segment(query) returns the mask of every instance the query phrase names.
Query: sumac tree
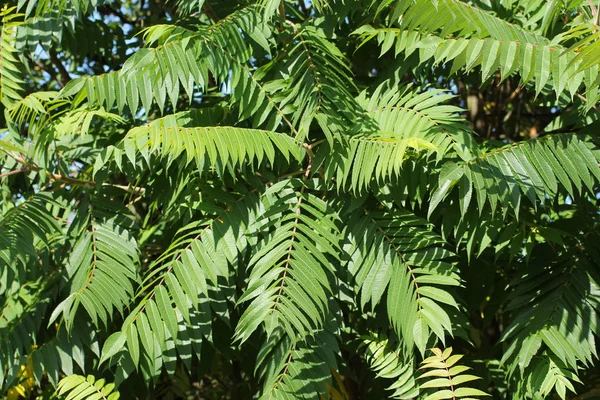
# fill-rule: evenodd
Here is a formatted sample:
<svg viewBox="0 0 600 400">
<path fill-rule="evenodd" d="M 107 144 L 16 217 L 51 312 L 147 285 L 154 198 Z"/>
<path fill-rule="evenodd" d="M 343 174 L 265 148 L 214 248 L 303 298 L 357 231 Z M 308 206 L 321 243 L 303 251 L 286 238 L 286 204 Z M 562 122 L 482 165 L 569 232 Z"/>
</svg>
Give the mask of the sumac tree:
<svg viewBox="0 0 600 400">
<path fill-rule="evenodd" d="M 600 56 L 599 5 L 586 0 L 410 0 L 360 1 L 96 0 L 7 0 L 0 15 L 0 166 L 0 390 L 10 398 L 65 396 L 69 399 L 162 398 L 219 398 L 444 399 L 484 397 L 520 399 L 563 398 L 596 390 L 600 377 L 596 368 L 600 280 L 599 179 Z"/>
</svg>

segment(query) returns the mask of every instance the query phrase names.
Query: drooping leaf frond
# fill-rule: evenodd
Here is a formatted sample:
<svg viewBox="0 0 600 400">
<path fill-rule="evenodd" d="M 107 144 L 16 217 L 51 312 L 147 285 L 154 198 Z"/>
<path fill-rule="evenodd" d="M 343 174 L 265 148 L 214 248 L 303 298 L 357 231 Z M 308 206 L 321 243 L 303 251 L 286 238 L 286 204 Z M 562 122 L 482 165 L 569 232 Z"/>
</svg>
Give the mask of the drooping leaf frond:
<svg viewBox="0 0 600 400">
<path fill-rule="evenodd" d="M 48 287 L 41 280 L 22 286 L 18 292 L 5 294 L 2 298 L 3 302 L 0 315 L 0 330 L 1 334 L 0 347 L 0 387 L 13 386 L 17 380 L 20 372 L 20 367 L 24 364 L 31 351 L 32 345 L 38 340 L 43 317 L 51 294 L 47 291 Z"/>
<path fill-rule="evenodd" d="M 436 148 L 431 142 L 418 138 L 402 138 L 386 136 L 369 135 L 364 137 L 355 136 L 345 144 L 335 144 L 334 149 L 338 150 L 336 156 L 325 160 L 324 168 L 327 179 L 334 179 L 338 189 L 349 189 L 353 192 L 361 192 L 376 184 L 382 185 L 401 174 L 406 155 L 412 150 L 416 152 L 422 150 L 435 150 Z M 324 145 L 324 151 L 329 150 Z"/>
<path fill-rule="evenodd" d="M 384 135 L 391 135 L 399 138 L 414 139 L 431 142 L 438 155 L 438 159 L 455 153 L 463 160 L 468 161 L 480 153 L 477 143 L 473 139 L 468 129 L 464 124 L 459 115 L 463 110 L 455 106 L 444 104 L 454 97 L 445 91 L 428 88 L 415 90 L 409 86 L 400 87 L 392 81 L 386 81 L 375 89 L 371 97 L 367 99 L 364 92 L 359 96 L 359 101 L 370 117 L 376 124 L 374 129 Z"/>
<path fill-rule="evenodd" d="M 558 97 L 566 88 L 573 97 L 584 82 L 590 99 L 590 107 L 597 102 L 596 79 L 598 72 L 593 63 L 581 61 L 594 59 L 575 52 L 561 45 L 559 36 L 551 42 L 542 35 L 528 30 L 491 15 L 478 7 L 454 0 L 443 0 L 435 7 L 431 7 L 428 1 L 400 2 L 396 6 L 392 15 L 401 17 L 400 28 L 374 28 L 370 26 L 363 26 L 355 33 L 360 35 L 364 42 L 376 37 L 381 47 L 381 56 L 393 48 L 396 55 L 403 53 L 405 58 L 417 50 L 421 63 L 433 58 L 436 64 L 451 63 L 450 76 L 462 69 L 469 71 L 477 67 L 481 68 L 483 82 L 500 70 L 502 80 L 516 72 L 520 74 L 523 86 L 532 79 L 535 83 L 535 90 L 538 95 L 550 81 Z M 593 46 L 589 46 L 584 49 L 586 54 L 593 54 Z M 544 9 L 547 13 L 552 10 Z"/>
<path fill-rule="evenodd" d="M 338 189 L 347 188 L 355 192 L 359 192 L 375 184 L 383 186 L 403 173 L 403 165 L 411 151 L 419 152 L 424 150 L 429 154 L 435 154 L 437 159 L 450 155 L 457 155 L 467 162 L 480 152 L 478 147 L 457 115 L 459 108 L 442 104 L 452 97 L 442 91 L 434 90 L 426 90 L 419 94 L 410 91 L 408 87 L 401 89 L 389 81 L 378 87 L 368 100 L 364 91 L 359 97 L 358 101 L 366 113 L 367 123 L 361 126 L 366 130 L 358 132 L 334 145 L 335 154 L 324 159 L 324 173 L 330 179 L 335 179 Z M 328 154 L 331 150 L 326 147 L 322 152 Z"/>
<path fill-rule="evenodd" d="M 330 144 L 333 137 L 337 137 L 345 133 L 359 115 L 359 108 L 352 98 L 356 90 L 352 82 L 349 78 L 350 72 L 346 66 L 347 62 L 340 50 L 319 31 L 310 25 L 292 25 L 290 35 L 285 53 L 285 63 L 280 72 L 284 77 L 283 84 L 277 85 L 288 89 L 280 90 L 281 102 L 279 108 L 285 110 L 290 109 L 292 125 L 299 126 L 298 140 L 306 140 L 311 123 L 315 118 L 327 134 Z"/>
<path fill-rule="evenodd" d="M 7 111 L 11 120 L 11 125 L 18 130 L 26 130 L 31 137 L 37 139 L 39 134 L 47 128 L 47 123 L 51 121 L 61 113 L 60 109 L 68 103 L 64 100 L 56 99 L 58 92 L 50 91 L 48 92 L 40 92 L 32 93 L 13 103 Z"/>
<path fill-rule="evenodd" d="M 0 262 L 2 273 L 20 282 L 27 273 L 27 268 L 38 262 L 38 258 L 41 254 L 40 248 L 51 248 L 54 240 L 61 235 L 61 228 L 51 212 L 46 209 L 48 205 L 60 207 L 58 203 L 53 200 L 51 195 L 40 192 L 15 207 L 5 211 L 0 222 L 2 233 L 0 237 Z M 1 293 L 14 290 L 11 285 L 3 284 L 0 288 Z"/>
<path fill-rule="evenodd" d="M 307 192 L 302 181 L 292 179 L 279 182 L 267 190 L 263 202 L 265 206 L 264 218 L 255 229 L 259 240 L 249 262 L 248 285 L 237 303 L 249 303 L 236 326 L 236 339 L 244 343 L 259 326 L 264 325 L 268 335 L 276 325 L 281 325 L 289 336 L 295 341 L 301 339 L 322 325 L 328 310 L 328 297 L 331 292 L 331 275 L 330 258 L 336 259 L 338 252 L 336 217 L 334 213 L 326 213 L 329 209 L 327 204 L 314 195 Z"/>
<path fill-rule="evenodd" d="M 107 324 L 114 310 L 121 311 L 134 293 L 133 282 L 138 281 L 137 266 L 139 256 L 137 244 L 132 235 L 133 224 L 124 211 L 113 216 L 107 210 L 114 210 L 115 204 L 108 199 L 100 197 L 80 205 L 79 214 L 80 221 L 75 222 L 83 228 L 82 236 L 73 246 L 73 250 L 67 262 L 66 270 L 70 288 L 68 297 L 56 307 L 51 318 L 52 323 L 61 313 L 68 331 L 81 304 L 97 326 L 101 322 Z"/>
<path fill-rule="evenodd" d="M 523 194 L 535 206 L 537 200 L 544 202 L 555 197 L 559 188 L 566 190 L 569 195 L 574 196 L 586 188 L 592 193 L 600 177 L 599 156 L 593 141 L 586 137 L 568 133 L 547 136 L 538 139 L 507 146 L 488 152 L 469 162 L 463 163 L 449 163 L 443 166 L 439 176 L 439 184 L 431 199 L 429 214 L 435 210 L 441 201 L 458 185 L 461 204 L 461 213 L 465 213 L 470 204 L 475 202 L 470 200 L 475 197 L 480 214 L 488 203 L 493 213 L 499 204 L 505 211 L 511 209 L 518 210 Z"/>
<path fill-rule="evenodd" d="M 149 45 L 158 43 L 158 47 L 141 49 L 129 58 L 121 70 L 97 76 L 74 79 L 61 91 L 61 96 L 65 97 L 77 95 L 79 99 L 87 98 L 90 106 L 98 105 L 110 110 L 115 106 L 122 112 L 126 104 L 135 116 L 141 104 L 146 113 L 150 111 L 153 101 L 163 110 L 168 96 L 173 106 L 177 106 L 180 87 L 184 89 L 190 99 L 197 85 L 206 91 L 210 74 L 221 84 L 229 78 L 232 57 L 245 64 L 250 57 L 249 44 L 242 40 L 242 32 L 255 37 L 257 41 L 263 42 L 267 40 L 261 31 L 253 29 L 257 17 L 255 7 L 247 7 L 208 28 L 200 27 L 195 31 L 175 26 L 165 25 L 154 26 L 147 31 L 145 37 Z M 214 52 L 214 46 L 227 47 L 227 52 Z"/>
<path fill-rule="evenodd" d="M 369 366 L 376 374 L 377 378 L 389 379 L 394 381 L 386 390 L 393 391 L 390 398 L 401 399 L 415 398 L 419 393 L 419 389 L 415 375 L 416 372 L 413 365 L 413 360 L 406 360 L 401 349 L 393 346 L 389 338 L 371 335 L 361 339 L 361 345 L 364 349 L 364 356 Z"/>
<path fill-rule="evenodd" d="M 452 347 L 449 347 L 444 350 L 437 348 L 430 349 L 435 354 L 423 360 L 421 368 L 426 370 L 419 377 L 419 379 L 429 378 L 426 382 L 420 384 L 419 389 L 423 390 L 432 389 L 435 391 L 425 398 L 431 400 L 449 398 L 467 398 L 489 396 L 489 394 L 477 389 L 459 385 L 481 379 L 477 376 L 461 373 L 470 369 L 470 368 L 457 364 L 464 356 L 452 353 Z"/>
<path fill-rule="evenodd" d="M 565 399 L 565 387 L 575 391 L 572 381 L 578 382 L 576 372 L 580 364 L 591 365 L 597 357 L 596 340 L 595 335 L 598 331 L 599 292 L 594 270 L 593 262 L 585 253 L 574 257 L 566 254 L 557 264 L 543 265 L 533 265 L 519 277 L 514 279 L 511 285 L 513 289 L 506 309 L 517 314 L 502 336 L 506 346 L 502 361 L 508 364 L 509 376 L 516 380 L 522 379 L 528 371 L 532 371 L 533 376 L 545 376 L 545 382 L 541 387 L 542 395 L 547 395 L 554 387 Z M 563 376 L 558 378 L 552 378 L 553 375 Z"/>
<path fill-rule="evenodd" d="M 61 43 L 63 39 L 63 31 L 70 31 L 72 34 L 75 30 L 75 24 L 77 11 L 73 8 L 69 8 L 61 11 L 55 8 L 47 11 L 40 15 L 27 18 L 26 22 L 18 27 L 17 32 L 16 48 L 20 51 L 32 50 L 35 51 L 36 46 L 41 46 L 45 51 L 49 52 L 54 43 Z"/>
<path fill-rule="evenodd" d="M 121 329 L 109 337 L 102 350 L 101 362 L 111 359 L 114 365 L 126 359 L 131 370 L 139 366 L 150 371 L 149 375 L 154 379 L 159 377 L 162 366 L 172 375 L 175 371 L 176 361 L 179 357 L 190 370 L 193 354 L 199 354 L 203 343 L 210 335 L 211 311 L 210 304 L 213 294 L 209 289 L 218 288 L 222 280 L 229 280 L 229 267 L 237 262 L 238 254 L 246 249 L 247 243 L 242 234 L 260 210 L 257 206 L 255 198 L 249 197 L 244 201 L 232 205 L 232 211 L 222 213 L 216 218 L 206 224 L 193 223 L 186 227 L 163 254 L 149 268 L 142 290 L 139 295 L 144 297 L 126 318 Z"/>
<path fill-rule="evenodd" d="M 19 0 L 18 5 L 19 11 L 23 12 L 28 16 L 35 11 L 35 15 L 41 15 L 53 10 L 55 10 L 61 13 L 68 12 L 74 9 L 78 15 L 92 11 L 96 6 L 102 4 L 105 0 L 43 0 L 39 1 L 31 0 Z"/>
<path fill-rule="evenodd" d="M 587 87 L 592 88 L 596 74 L 586 75 L 583 70 L 578 72 L 578 63 L 575 55 L 558 45 L 553 43 L 539 44 L 528 43 L 517 38 L 512 41 L 489 38 L 446 38 L 442 36 L 422 34 L 416 31 L 393 28 L 384 28 L 380 29 L 364 29 L 361 33 L 365 40 L 376 36 L 381 45 L 392 43 L 381 48 L 384 55 L 393 46 L 395 55 L 402 54 L 406 57 L 418 51 L 420 61 L 424 62 L 431 59 L 437 64 L 448 64 L 452 66 L 450 75 L 463 70 L 467 72 L 480 67 L 483 82 L 499 71 L 503 80 L 514 73 L 520 73 L 523 86 L 532 80 L 535 84 L 536 93 L 540 93 L 550 81 L 558 97 L 566 89 L 573 97 L 577 92 L 584 81 Z"/>
<path fill-rule="evenodd" d="M 89 132 L 93 119 L 101 119 L 104 121 L 110 121 L 118 124 L 122 124 L 126 121 L 122 117 L 116 114 L 107 112 L 102 109 L 91 109 L 79 108 L 63 114 L 56 122 L 52 128 L 54 137 L 57 137 L 71 135 L 85 135 Z"/>
<path fill-rule="evenodd" d="M 459 282 L 451 264 L 443 260 L 453 255 L 443 247 L 443 240 L 425 229 L 426 222 L 407 211 L 392 214 L 382 213 L 373 213 L 353 220 L 348 231 L 349 245 L 344 249 L 350 257 L 348 269 L 355 279 L 355 293 L 360 296 L 360 302 L 362 309 L 370 302 L 374 308 L 386 294 L 387 316 L 408 352 L 415 344 L 423 354 L 429 341 L 431 332 L 444 341 L 445 332 L 452 334 L 452 324 L 448 313 L 442 305 L 457 306 L 453 296 L 446 290 L 447 286 L 457 286 Z"/>
<path fill-rule="evenodd" d="M 97 379 L 92 375 L 88 375 L 87 377 L 79 375 L 73 375 L 63 378 L 59 383 L 57 389 L 58 394 L 63 395 L 68 395 L 67 399 L 91 399 L 116 400 L 120 398 L 120 393 L 114 390 L 116 385 L 113 383 L 107 383 L 105 379 Z"/>
<path fill-rule="evenodd" d="M 140 153 L 145 159 L 149 161 L 149 156 L 156 153 L 171 162 L 181 155 L 185 154 L 186 163 L 195 162 L 200 171 L 207 167 L 215 169 L 220 172 L 230 168 L 239 168 L 256 166 L 265 163 L 274 164 L 276 156 L 281 156 L 288 162 L 300 162 L 306 153 L 300 143 L 288 136 L 269 131 L 231 127 L 200 127 L 192 128 L 172 127 L 161 124 L 152 126 L 134 128 L 128 133 L 123 142 L 121 154 L 125 153 L 134 165 L 136 153 Z"/>
<path fill-rule="evenodd" d="M 258 364 L 264 372 L 264 381 L 263 390 L 260 399 L 286 399 L 301 396 L 309 398 L 325 394 L 327 385 L 331 380 L 331 371 L 336 369 L 337 365 L 335 354 L 338 350 L 335 337 L 326 330 L 317 332 L 312 339 L 295 344 L 287 337 L 283 329 L 276 329 L 259 352 Z"/>
<path fill-rule="evenodd" d="M 534 34 L 528 31 L 497 17 L 481 8 L 465 2 L 452 0 L 437 0 L 437 5 L 433 7 L 424 0 L 419 0 L 408 2 L 391 0 L 385 3 L 394 3 L 392 12 L 393 18 L 401 18 L 401 25 L 411 30 L 418 30 L 426 32 L 432 32 L 439 31 L 441 37 L 459 33 L 464 36 L 473 36 L 481 38 L 491 37 L 495 39 L 510 38 L 526 43 L 539 44 L 548 41 L 543 36 Z"/>
<path fill-rule="evenodd" d="M 0 101 L 5 107 L 9 107 L 22 98 L 24 81 L 21 76 L 22 70 L 15 45 L 17 27 L 22 23 L 20 20 L 23 15 L 16 13 L 16 7 L 9 8 L 6 4 L 5 7 L 1 10 L 0 15 L 2 19 L 2 24 L 0 32 Z"/>
</svg>

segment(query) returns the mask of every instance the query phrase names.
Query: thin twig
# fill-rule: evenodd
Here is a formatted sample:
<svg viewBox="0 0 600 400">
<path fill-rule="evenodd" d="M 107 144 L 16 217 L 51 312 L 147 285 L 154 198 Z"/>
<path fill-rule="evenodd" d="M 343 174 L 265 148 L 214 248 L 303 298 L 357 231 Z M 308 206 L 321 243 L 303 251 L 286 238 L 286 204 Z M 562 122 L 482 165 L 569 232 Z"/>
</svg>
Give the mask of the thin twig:
<svg viewBox="0 0 600 400">
<path fill-rule="evenodd" d="M 302 8 L 302 12 L 305 16 L 309 16 L 309 12 L 306 5 L 304 0 L 300 0 L 299 3 L 301 10 Z"/>
<path fill-rule="evenodd" d="M 47 171 L 48 176 L 50 177 L 52 181 L 62 182 L 71 185 L 82 186 L 90 188 L 95 188 L 97 183 L 90 181 L 86 181 L 77 179 L 54 173 Z M 5 152 L 5 153 L 19 163 L 23 165 L 28 169 L 37 172 L 43 169 L 38 166 L 29 162 L 19 155 L 15 155 L 9 152 Z"/>
<path fill-rule="evenodd" d="M 219 17 L 216 13 L 215 10 L 211 7 L 209 3 L 205 2 L 203 6 L 203 10 L 206 15 L 212 20 L 216 23 L 217 22 L 221 19 Z"/>
<path fill-rule="evenodd" d="M 57 79 L 58 84 L 63 87 L 71 80 L 71 76 L 59 58 L 54 48 L 50 48 L 48 52 L 50 59 L 59 72 L 61 79 Z"/>
<path fill-rule="evenodd" d="M 24 167 L 17 170 L 13 170 L 5 173 L 0 174 L 0 178 L 1 178 L 15 174 L 21 173 L 22 172 L 29 171 L 29 169 L 28 167 Z"/>
<path fill-rule="evenodd" d="M 584 96 L 578 93 L 577 92 L 577 96 L 583 100 L 587 102 L 588 102 L 588 99 Z M 598 107 L 598 106 L 594 104 L 592 107 L 597 111 L 600 112 L 600 107 Z"/>
<path fill-rule="evenodd" d="M 279 384 L 284 378 L 288 371 L 290 363 L 291 363 L 293 356 L 293 352 L 295 349 L 295 345 L 292 345 L 290 353 L 286 361 L 285 367 L 283 371 L 275 384 L 273 389 L 276 390 Z"/>
<path fill-rule="evenodd" d="M 594 5 L 592 0 L 588 0 L 588 4 L 589 4 L 593 14 L 595 15 L 596 13 L 596 9 Z"/>
<path fill-rule="evenodd" d="M 108 186 L 124 190 L 125 191 L 132 194 L 138 194 L 142 195 L 146 192 L 146 188 L 134 186 L 130 184 L 128 185 L 122 185 L 107 183 L 103 183 L 103 186 Z"/>
<path fill-rule="evenodd" d="M 600 3 L 598 8 L 596 8 L 593 2 L 593 0 L 588 0 L 588 5 L 589 3 L 594 19 L 594 24 L 597 25 L 598 25 L 599 19 L 599 14 L 598 10 L 600 9 Z"/>
<path fill-rule="evenodd" d="M 109 4 L 106 4 L 102 6 L 97 8 L 98 12 L 105 16 L 109 14 L 112 14 L 116 16 L 120 19 L 122 23 L 130 24 L 131 25 L 135 25 L 135 21 L 132 21 L 130 17 L 124 14 L 119 10 L 113 7 Z"/>
</svg>

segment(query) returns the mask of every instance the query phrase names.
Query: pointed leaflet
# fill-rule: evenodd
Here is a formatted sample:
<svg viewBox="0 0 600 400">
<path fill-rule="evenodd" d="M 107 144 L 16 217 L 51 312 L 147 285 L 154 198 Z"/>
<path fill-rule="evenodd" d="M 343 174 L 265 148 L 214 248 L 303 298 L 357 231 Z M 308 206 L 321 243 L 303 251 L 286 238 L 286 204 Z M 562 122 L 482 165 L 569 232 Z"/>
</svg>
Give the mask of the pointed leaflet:
<svg viewBox="0 0 600 400">
<path fill-rule="evenodd" d="M 121 331 L 114 333 L 106 340 L 102 349 L 102 356 L 99 362 L 101 364 L 116 354 L 123 349 L 126 342 L 127 338 L 126 334 Z"/>
<path fill-rule="evenodd" d="M 440 172 L 437 190 L 434 193 L 431 198 L 428 213 L 428 218 L 435 209 L 446 196 L 459 179 L 463 176 L 464 172 L 463 166 L 461 164 L 457 164 L 453 162 L 447 162 L 442 168 Z"/>
</svg>

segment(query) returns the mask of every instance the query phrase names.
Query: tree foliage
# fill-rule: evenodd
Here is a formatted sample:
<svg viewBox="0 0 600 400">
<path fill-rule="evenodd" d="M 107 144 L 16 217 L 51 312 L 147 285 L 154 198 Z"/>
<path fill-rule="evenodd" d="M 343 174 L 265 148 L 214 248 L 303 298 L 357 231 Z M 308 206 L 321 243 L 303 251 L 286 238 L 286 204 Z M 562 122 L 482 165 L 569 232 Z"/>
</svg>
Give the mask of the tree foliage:
<svg viewBox="0 0 600 400">
<path fill-rule="evenodd" d="M 600 382 L 597 370 L 600 299 L 600 212 L 600 141 L 599 6 L 584 0 L 543 0 L 227 1 L 8 0 L 0 13 L 0 191 L 0 391 L 10 398 L 27 397 L 79 399 L 154 398 L 344 398 L 451 399 L 458 398 L 535 399 L 594 395 Z"/>
</svg>

